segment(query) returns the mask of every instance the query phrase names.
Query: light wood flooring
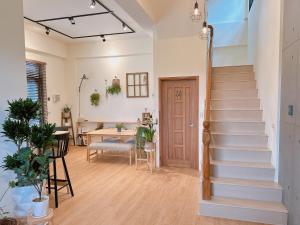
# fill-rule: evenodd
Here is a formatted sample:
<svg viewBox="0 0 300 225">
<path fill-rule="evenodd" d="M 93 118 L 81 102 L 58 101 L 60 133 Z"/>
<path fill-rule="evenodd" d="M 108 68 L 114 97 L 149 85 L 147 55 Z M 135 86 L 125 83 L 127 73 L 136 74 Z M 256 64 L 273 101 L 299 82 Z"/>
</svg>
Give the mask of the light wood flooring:
<svg viewBox="0 0 300 225">
<path fill-rule="evenodd" d="M 185 169 L 163 168 L 151 175 L 143 169 L 136 171 L 134 166 L 128 166 L 128 159 L 117 157 L 113 157 L 105 156 L 97 161 L 93 161 L 89 164 L 86 160 L 86 153 L 85 148 L 72 147 L 67 158 L 67 163 L 75 195 L 72 199 L 65 190 L 60 191 L 59 200 L 59 208 L 55 210 L 55 215 L 54 219 L 55 225 L 230 225 L 257 225 L 259 224 L 211 218 L 201 217 L 197 215 L 200 190 L 200 180 L 198 174 L 195 170 Z M 51 203 L 53 207 L 53 199 L 51 196 Z"/>
</svg>

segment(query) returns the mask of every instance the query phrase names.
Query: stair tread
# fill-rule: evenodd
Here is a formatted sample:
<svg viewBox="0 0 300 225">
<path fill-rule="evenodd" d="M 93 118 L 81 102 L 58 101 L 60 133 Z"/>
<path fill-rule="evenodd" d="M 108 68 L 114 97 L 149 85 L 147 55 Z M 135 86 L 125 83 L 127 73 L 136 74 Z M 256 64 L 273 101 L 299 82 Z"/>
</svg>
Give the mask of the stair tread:
<svg viewBox="0 0 300 225">
<path fill-rule="evenodd" d="M 211 111 L 263 111 L 261 109 L 257 109 L 245 108 L 246 109 L 240 108 L 235 108 L 233 109 L 227 108 L 225 109 L 211 109 Z"/>
<path fill-rule="evenodd" d="M 278 183 L 271 181 L 252 180 L 245 179 L 231 178 L 225 178 L 215 177 L 211 177 L 212 184 L 213 183 L 226 184 L 244 186 L 251 186 L 263 188 L 270 188 L 282 190 L 282 188 Z"/>
<path fill-rule="evenodd" d="M 211 164 L 214 165 L 228 166 L 243 167 L 253 168 L 270 169 L 274 169 L 273 165 L 270 163 L 253 162 L 249 162 L 233 161 L 227 161 L 215 160 L 211 160 Z"/>
<path fill-rule="evenodd" d="M 237 132 L 239 133 L 231 132 L 226 132 L 226 133 L 224 132 L 212 131 L 211 134 L 216 135 L 225 135 L 229 136 L 227 135 L 238 136 L 260 136 L 267 137 L 267 135 L 263 133 L 258 132 L 252 133 L 254 132 L 243 133 L 245 132 Z"/>
<path fill-rule="evenodd" d="M 235 101 L 248 100 L 259 100 L 259 98 L 255 97 L 241 97 L 239 98 L 229 98 L 231 99 L 227 98 L 222 98 L 224 99 L 220 98 L 216 99 L 211 99 L 211 101 L 232 101 L 237 100 Z"/>
<path fill-rule="evenodd" d="M 284 213 L 288 213 L 288 212 L 286 208 L 282 203 L 278 202 L 261 201 L 255 200 L 241 199 L 235 198 L 219 197 L 213 196 L 211 200 L 203 200 L 201 201 L 209 204 L 226 205 L 236 207 L 246 208 L 262 210 L 279 212 Z"/>
<path fill-rule="evenodd" d="M 228 81 L 214 80 L 213 83 L 244 83 L 253 82 L 257 82 L 254 80 L 232 80 Z"/>
<path fill-rule="evenodd" d="M 262 151 L 273 152 L 270 149 L 261 147 L 247 147 L 231 146 L 226 146 L 214 145 L 210 145 L 210 148 L 217 149 L 231 150 L 235 150 L 252 151 Z"/>
<path fill-rule="evenodd" d="M 210 120 L 210 122 L 221 123 L 264 123 L 264 121 L 256 121 L 252 120 L 254 121 L 239 120 Z"/>
</svg>

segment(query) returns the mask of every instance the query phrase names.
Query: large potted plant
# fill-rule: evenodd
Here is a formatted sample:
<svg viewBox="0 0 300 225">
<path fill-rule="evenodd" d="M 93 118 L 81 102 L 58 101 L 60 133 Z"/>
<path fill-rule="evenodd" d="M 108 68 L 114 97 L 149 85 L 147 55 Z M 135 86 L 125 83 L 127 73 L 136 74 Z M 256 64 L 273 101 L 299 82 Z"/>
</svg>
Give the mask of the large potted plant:
<svg viewBox="0 0 300 225">
<path fill-rule="evenodd" d="M 38 157 L 48 157 L 47 150 L 53 139 L 54 125 L 46 124 L 38 125 L 41 120 L 41 109 L 40 104 L 29 99 L 20 99 L 8 103 L 9 105 L 8 116 L 3 125 L 3 134 L 11 141 L 16 144 L 17 150 L 15 154 L 11 155 L 7 155 L 4 159 L 4 163 L 2 167 L 6 170 L 13 171 L 16 175 L 15 179 L 10 182 L 10 186 L 12 187 L 12 196 L 14 204 L 14 214 L 18 217 L 23 217 L 28 215 L 32 208 L 32 200 L 38 196 L 33 178 L 41 177 L 38 175 L 33 173 L 41 170 L 40 165 L 35 161 L 39 161 Z"/>
<path fill-rule="evenodd" d="M 144 149 L 147 150 L 153 150 L 154 148 L 154 138 L 156 130 L 155 130 L 152 116 L 151 114 L 147 122 L 148 126 L 144 131 L 145 144 Z"/>
</svg>

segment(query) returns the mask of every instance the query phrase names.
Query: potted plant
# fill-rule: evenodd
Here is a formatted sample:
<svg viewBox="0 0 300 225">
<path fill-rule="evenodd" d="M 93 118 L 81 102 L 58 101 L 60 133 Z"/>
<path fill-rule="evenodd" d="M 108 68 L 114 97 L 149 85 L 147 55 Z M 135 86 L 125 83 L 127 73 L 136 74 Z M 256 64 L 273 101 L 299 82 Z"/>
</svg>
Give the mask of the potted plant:
<svg viewBox="0 0 300 225">
<path fill-rule="evenodd" d="M 115 77 L 112 82 L 112 85 L 108 87 L 107 86 L 106 92 L 107 94 L 114 95 L 118 95 L 121 91 L 120 79 L 117 79 L 117 77 Z"/>
<path fill-rule="evenodd" d="M 67 119 L 71 117 L 71 107 L 67 105 L 65 105 L 63 109 L 63 116 L 66 120 Z"/>
<path fill-rule="evenodd" d="M 11 141 L 17 145 L 17 151 L 15 154 L 6 156 L 3 161 L 4 163 L 2 167 L 6 170 L 11 170 L 16 174 L 16 178 L 9 183 L 12 188 L 12 196 L 14 204 L 14 214 L 18 217 L 23 217 L 28 215 L 32 207 L 32 200 L 37 196 L 37 192 L 35 188 L 35 184 L 32 180 L 32 172 L 38 169 L 37 164 L 32 164 L 31 161 L 36 157 L 35 150 L 40 157 L 47 153 L 48 148 L 52 141 L 54 129 L 54 125 L 48 124 L 37 125 L 36 121 L 40 120 L 41 114 L 41 109 L 40 104 L 29 99 L 20 99 L 7 103 L 9 104 L 8 117 L 4 122 L 3 127 L 3 134 Z"/>
<path fill-rule="evenodd" d="M 122 130 L 123 127 L 124 129 L 124 125 L 121 123 L 117 123 L 116 126 L 118 132 L 121 132 Z"/>
<path fill-rule="evenodd" d="M 93 106 L 98 106 L 100 101 L 100 94 L 96 92 L 92 94 L 91 93 L 90 99 L 92 107 Z"/>
<path fill-rule="evenodd" d="M 8 212 L 4 210 L 4 208 L 0 206 L 0 225 L 17 225 L 19 224 L 17 220 L 13 218 L 9 217 L 6 216 L 9 214 Z M 1 196 L 0 199 L 0 205 L 1 203 L 9 189 L 9 185 L 8 187 Z"/>
<path fill-rule="evenodd" d="M 144 145 L 145 150 L 152 150 L 154 147 L 154 142 L 153 144 L 154 136 L 156 131 L 152 128 L 147 128 L 146 130 L 145 128 L 144 135 L 145 139 L 146 143 L 145 141 L 145 147 Z"/>
</svg>

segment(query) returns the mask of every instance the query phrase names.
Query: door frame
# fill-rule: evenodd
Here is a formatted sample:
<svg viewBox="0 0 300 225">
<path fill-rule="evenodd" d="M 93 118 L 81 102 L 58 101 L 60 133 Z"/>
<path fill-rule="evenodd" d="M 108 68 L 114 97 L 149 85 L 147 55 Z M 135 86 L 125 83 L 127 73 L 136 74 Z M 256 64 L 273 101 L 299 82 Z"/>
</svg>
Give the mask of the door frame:
<svg viewBox="0 0 300 225">
<path fill-rule="evenodd" d="M 164 81 L 174 81 L 191 80 L 195 81 L 196 87 L 196 97 L 195 95 L 196 101 L 196 119 L 195 123 L 197 128 L 196 130 L 195 147 L 193 155 L 194 157 L 194 163 L 193 161 L 194 168 L 192 169 L 199 169 L 199 134 L 200 130 L 199 119 L 199 76 L 182 76 L 178 77 L 160 77 L 159 80 L 159 121 L 162 119 L 162 85 Z M 159 164 L 163 166 L 163 155 L 164 153 L 162 147 L 163 146 L 162 131 L 163 126 L 161 122 L 159 122 L 159 150 L 160 149 L 159 153 L 160 155 L 159 160 Z"/>
</svg>

